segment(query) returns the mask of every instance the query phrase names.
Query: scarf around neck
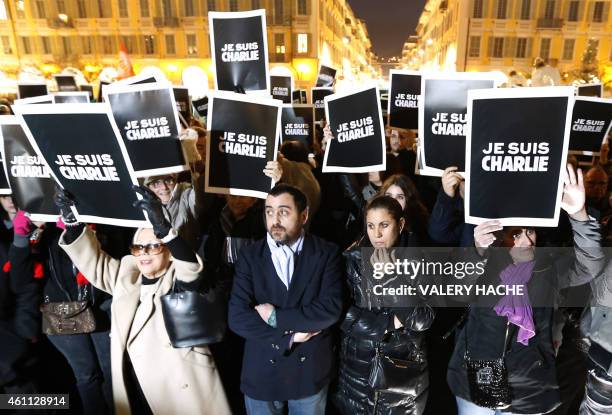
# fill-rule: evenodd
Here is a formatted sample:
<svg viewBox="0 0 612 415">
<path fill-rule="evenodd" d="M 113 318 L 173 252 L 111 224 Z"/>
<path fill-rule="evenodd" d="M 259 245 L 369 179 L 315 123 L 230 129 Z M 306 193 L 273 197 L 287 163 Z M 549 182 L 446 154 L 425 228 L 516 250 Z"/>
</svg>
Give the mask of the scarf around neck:
<svg viewBox="0 0 612 415">
<path fill-rule="evenodd" d="M 509 322 L 515 325 L 519 328 L 516 341 L 524 345 L 528 345 L 529 339 L 535 336 L 535 327 L 533 319 L 533 314 L 526 285 L 530 281 L 535 263 L 535 261 L 529 261 L 512 264 L 501 271 L 500 276 L 502 284 L 507 285 L 523 286 L 523 295 L 517 295 L 511 294 L 503 296 L 494 308 L 497 315 L 507 317 Z"/>
</svg>

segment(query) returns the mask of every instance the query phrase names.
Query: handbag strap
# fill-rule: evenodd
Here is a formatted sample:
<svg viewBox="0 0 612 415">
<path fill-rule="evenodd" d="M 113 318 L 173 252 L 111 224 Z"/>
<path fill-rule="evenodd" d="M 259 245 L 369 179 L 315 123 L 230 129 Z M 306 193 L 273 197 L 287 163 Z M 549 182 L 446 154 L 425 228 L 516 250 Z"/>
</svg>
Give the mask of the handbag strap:
<svg viewBox="0 0 612 415">
<path fill-rule="evenodd" d="M 510 321 L 508 319 L 506 326 L 505 336 L 504 340 L 504 344 L 501 359 L 505 358 L 506 351 L 509 334 L 510 325 Z M 469 359 L 468 346 L 468 334 L 467 330 L 469 318 L 468 316 L 466 320 L 465 330 L 466 330 L 464 338 L 465 344 L 465 357 Z"/>
<path fill-rule="evenodd" d="M 459 318 L 447 332 L 442 336 L 442 340 L 447 340 L 450 335 L 457 331 L 457 329 L 461 327 L 466 320 L 468 314 L 471 309 L 471 305 L 469 305 Z"/>
<path fill-rule="evenodd" d="M 57 274 L 57 269 L 55 265 L 55 260 L 53 251 L 50 246 L 48 249 L 49 257 L 49 265 L 51 273 L 51 277 L 55 282 L 60 290 L 66 297 L 69 303 L 73 301 L 69 293 L 61 283 Z"/>
</svg>

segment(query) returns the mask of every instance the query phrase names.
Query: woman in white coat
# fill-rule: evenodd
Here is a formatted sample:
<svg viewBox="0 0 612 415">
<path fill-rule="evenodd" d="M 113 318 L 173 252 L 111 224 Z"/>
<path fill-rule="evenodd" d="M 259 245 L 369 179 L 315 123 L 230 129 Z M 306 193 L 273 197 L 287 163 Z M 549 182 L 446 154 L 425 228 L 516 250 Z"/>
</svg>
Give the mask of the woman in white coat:
<svg viewBox="0 0 612 415">
<path fill-rule="evenodd" d="M 144 198 L 135 204 L 146 211 L 154 229 L 141 229 L 136 232 L 130 254 L 117 261 L 102 251 L 92 231 L 77 222 L 69 207 L 73 202 L 67 193 L 59 191 L 55 198 L 67 228 L 60 240 L 60 245 L 85 277 L 96 287 L 113 295 L 111 326 L 111 361 L 114 402 L 117 415 L 132 414 L 170 415 L 179 413 L 192 414 L 230 414 L 229 406 L 213 359 L 207 346 L 176 349 L 172 347 L 164 324 L 160 297 L 170 291 L 174 280 L 183 289 L 196 289 L 203 264 L 186 242 L 179 237 L 164 218 L 161 202 L 149 189 L 134 187 Z"/>
</svg>

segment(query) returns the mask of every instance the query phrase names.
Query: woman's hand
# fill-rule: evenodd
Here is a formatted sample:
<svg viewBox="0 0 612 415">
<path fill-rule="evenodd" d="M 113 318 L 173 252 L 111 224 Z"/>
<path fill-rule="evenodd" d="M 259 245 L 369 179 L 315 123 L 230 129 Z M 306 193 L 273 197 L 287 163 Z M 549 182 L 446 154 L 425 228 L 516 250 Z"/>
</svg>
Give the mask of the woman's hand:
<svg viewBox="0 0 612 415">
<path fill-rule="evenodd" d="M 491 221 L 486 221 L 479 225 L 475 227 L 474 232 L 474 236 L 475 246 L 479 254 L 482 256 L 487 248 L 496 241 L 496 236 L 495 238 L 494 232 L 502 230 L 501 222 L 497 220 L 489 220 Z"/>
<path fill-rule="evenodd" d="M 588 216 L 585 206 L 586 195 L 582 170 L 578 168 L 577 176 L 572 165 L 568 163 L 567 165 L 567 169 L 563 171 L 564 186 L 561 206 L 574 220 L 581 221 L 588 221 Z"/>
<path fill-rule="evenodd" d="M 151 190 L 144 186 L 133 186 L 133 190 L 143 197 L 132 204 L 134 207 L 142 209 L 147 213 L 148 219 L 152 226 L 154 234 L 157 238 L 162 239 L 167 236 L 170 231 L 171 226 L 166 219 L 163 210 L 163 205 L 159 199 Z"/>
<path fill-rule="evenodd" d="M 394 252 L 386 248 L 375 248 L 370 258 L 370 262 L 375 269 L 378 268 L 382 274 L 379 277 L 373 276 L 376 280 L 383 278 L 384 274 L 385 264 L 391 264 L 395 263 L 396 259 Z M 383 264 L 377 266 L 376 264 Z"/>
<path fill-rule="evenodd" d="M 59 208 L 62 220 L 63 223 L 67 226 L 73 226 L 78 224 L 75 216 L 71 208 L 75 203 L 74 198 L 64 189 L 56 187 L 56 192 L 54 196 L 54 201 L 57 207 Z"/>
</svg>

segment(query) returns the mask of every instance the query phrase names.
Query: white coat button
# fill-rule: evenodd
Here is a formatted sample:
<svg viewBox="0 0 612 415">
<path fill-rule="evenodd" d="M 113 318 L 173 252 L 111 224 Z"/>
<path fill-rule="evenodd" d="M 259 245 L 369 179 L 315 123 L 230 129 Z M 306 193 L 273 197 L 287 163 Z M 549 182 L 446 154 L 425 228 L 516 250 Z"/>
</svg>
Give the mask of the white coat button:
<svg viewBox="0 0 612 415">
<path fill-rule="evenodd" d="M 188 388 L 188 384 L 184 384 L 180 387 L 183 389 L 184 389 Z"/>
</svg>

